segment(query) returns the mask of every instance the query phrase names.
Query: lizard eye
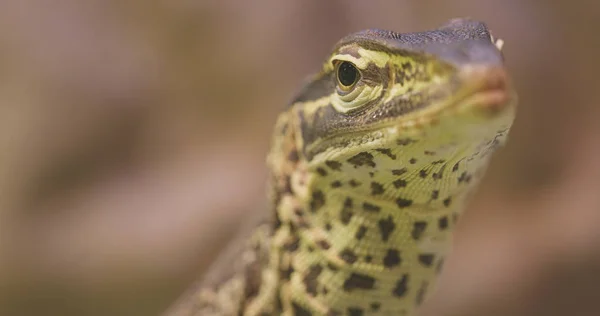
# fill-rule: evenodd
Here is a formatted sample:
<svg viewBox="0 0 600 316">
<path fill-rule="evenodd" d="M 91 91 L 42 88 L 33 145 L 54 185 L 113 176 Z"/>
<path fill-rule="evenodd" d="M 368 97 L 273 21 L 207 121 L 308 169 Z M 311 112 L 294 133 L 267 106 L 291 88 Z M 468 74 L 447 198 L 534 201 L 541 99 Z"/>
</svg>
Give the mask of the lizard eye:
<svg viewBox="0 0 600 316">
<path fill-rule="evenodd" d="M 383 84 L 376 84 L 381 81 L 375 72 L 361 71 L 354 62 L 344 59 L 349 57 L 341 54 L 339 60 L 337 57 L 333 59 L 334 72 L 336 84 L 336 92 L 332 99 L 332 104 L 335 109 L 342 113 L 347 113 L 364 107 L 380 96 L 383 88 Z M 361 63 L 361 60 L 356 61 Z"/>
<path fill-rule="evenodd" d="M 343 92 L 349 92 L 354 86 L 360 78 L 360 73 L 356 67 L 351 63 L 347 61 L 342 61 L 336 64 L 336 70 L 338 85 L 339 89 Z"/>
</svg>

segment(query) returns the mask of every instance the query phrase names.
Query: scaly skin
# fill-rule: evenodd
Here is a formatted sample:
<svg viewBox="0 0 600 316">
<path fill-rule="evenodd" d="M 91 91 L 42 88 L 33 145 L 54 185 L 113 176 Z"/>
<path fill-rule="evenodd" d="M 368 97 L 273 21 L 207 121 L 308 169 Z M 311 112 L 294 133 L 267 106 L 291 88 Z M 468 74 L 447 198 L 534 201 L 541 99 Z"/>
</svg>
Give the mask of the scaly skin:
<svg viewBox="0 0 600 316">
<path fill-rule="evenodd" d="M 352 315 L 411 315 L 432 290 L 450 246 L 453 228 L 484 172 L 493 151 L 504 142 L 514 117 L 516 98 L 509 85 L 500 50 L 501 42 L 493 39 L 483 24 L 468 20 L 454 20 L 438 30 L 403 35 L 385 31 L 370 30 L 350 35 L 339 42 L 319 73 L 307 84 L 277 121 L 268 162 L 271 172 L 270 190 L 273 213 L 271 219 L 258 226 L 241 255 L 222 258 L 198 290 L 168 315 Z"/>
</svg>

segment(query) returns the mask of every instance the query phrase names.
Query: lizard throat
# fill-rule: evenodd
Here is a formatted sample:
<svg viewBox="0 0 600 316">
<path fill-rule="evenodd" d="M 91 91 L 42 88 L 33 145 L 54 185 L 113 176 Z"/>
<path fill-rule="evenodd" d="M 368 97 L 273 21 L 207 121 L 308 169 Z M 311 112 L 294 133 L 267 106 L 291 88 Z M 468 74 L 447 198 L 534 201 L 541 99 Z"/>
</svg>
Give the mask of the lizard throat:
<svg viewBox="0 0 600 316">
<path fill-rule="evenodd" d="M 467 158 L 462 154 L 443 162 L 433 153 L 417 162 L 407 158 L 406 164 L 384 163 L 400 153 L 394 151 L 369 151 L 372 157 L 360 153 L 339 164 L 325 162 L 310 173 L 300 164 L 291 177 L 292 195 L 280 204 L 279 212 L 290 227 L 283 229 L 289 247 L 281 247 L 292 251 L 283 253 L 288 265 L 281 270 L 294 271 L 283 281 L 294 295 L 289 299 L 299 307 L 318 315 L 357 308 L 379 310 L 385 314 L 409 314 L 421 304 L 433 287 L 450 247 L 452 231 L 485 166 L 486 159 L 474 155 Z M 411 152 L 420 147 L 417 140 L 405 144 L 404 150 Z M 422 190 L 425 186 L 432 190 Z"/>
</svg>

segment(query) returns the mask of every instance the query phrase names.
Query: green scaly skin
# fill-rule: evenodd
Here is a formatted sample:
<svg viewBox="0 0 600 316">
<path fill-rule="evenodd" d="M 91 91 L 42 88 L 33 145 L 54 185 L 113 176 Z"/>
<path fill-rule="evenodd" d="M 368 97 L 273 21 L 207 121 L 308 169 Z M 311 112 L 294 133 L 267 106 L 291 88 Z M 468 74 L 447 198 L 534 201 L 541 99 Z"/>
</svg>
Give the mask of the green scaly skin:
<svg viewBox="0 0 600 316">
<path fill-rule="evenodd" d="M 439 29 L 421 33 L 399 34 L 387 31 L 369 30 L 347 36 L 338 43 L 319 74 L 312 78 L 277 121 L 268 162 L 271 171 L 270 192 L 272 207 L 271 218 L 256 227 L 249 240 L 238 242 L 242 250 L 230 252 L 218 261 L 201 286 L 183 300 L 169 315 L 301 315 L 412 315 L 432 290 L 450 247 L 453 227 L 485 171 L 492 154 L 504 141 L 514 118 L 516 98 L 509 84 L 500 50 L 502 41 L 495 41 L 483 23 L 467 20 L 454 20 Z"/>
</svg>

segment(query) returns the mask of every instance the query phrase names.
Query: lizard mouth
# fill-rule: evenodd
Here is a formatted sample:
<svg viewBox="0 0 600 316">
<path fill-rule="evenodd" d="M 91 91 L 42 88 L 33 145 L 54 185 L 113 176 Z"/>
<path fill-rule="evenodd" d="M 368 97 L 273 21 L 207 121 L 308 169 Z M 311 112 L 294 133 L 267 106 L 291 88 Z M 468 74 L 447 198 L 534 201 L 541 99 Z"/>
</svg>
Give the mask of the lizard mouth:
<svg viewBox="0 0 600 316">
<path fill-rule="evenodd" d="M 460 107 L 480 112 L 483 114 L 492 115 L 499 113 L 511 104 L 510 100 L 514 97 L 508 76 L 504 67 L 473 66 L 466 68 L 459 73 L 459 77 L 463 77 L 467 92 L 467 96 L 454 102 Z"/>
</svg>

